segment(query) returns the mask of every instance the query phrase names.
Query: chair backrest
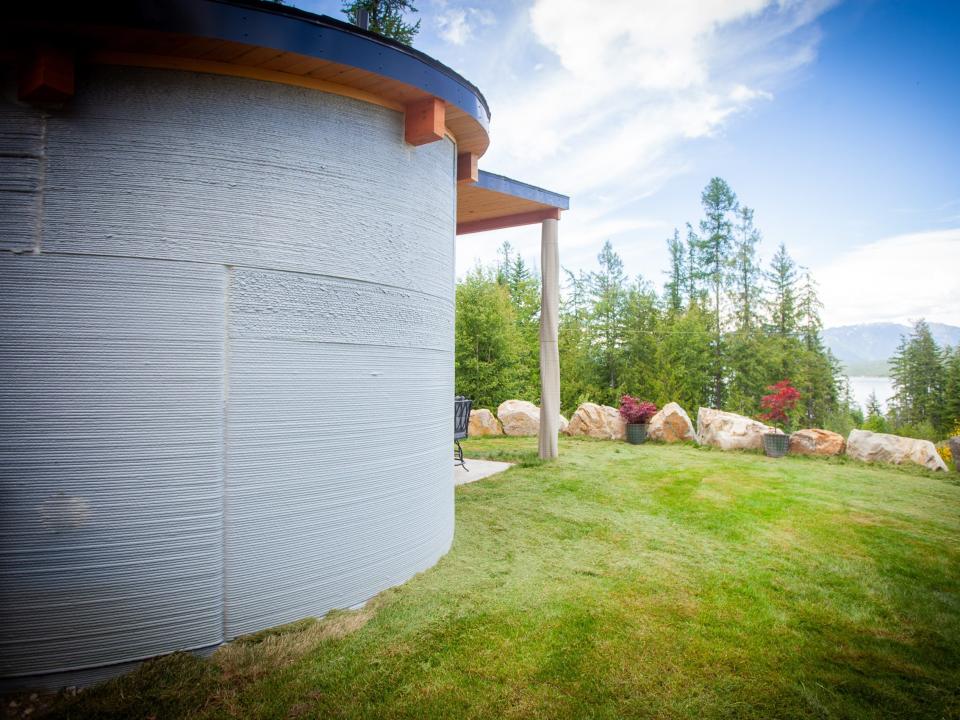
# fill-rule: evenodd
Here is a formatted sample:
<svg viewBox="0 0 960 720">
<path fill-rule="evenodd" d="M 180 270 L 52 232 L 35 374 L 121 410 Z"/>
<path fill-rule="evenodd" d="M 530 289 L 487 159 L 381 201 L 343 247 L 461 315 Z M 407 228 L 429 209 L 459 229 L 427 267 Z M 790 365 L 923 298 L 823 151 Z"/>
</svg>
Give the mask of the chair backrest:
<svg viewBox="0 0 960 720">
<path fill-rule="evenodd" d="M 469 421 L 472 404 L 472 400 L 462 396 L 456 396 L 454 400 L 455 404 L 454 423 L 454 440 L 467 438 L 468 434 Z"/>
</svg>

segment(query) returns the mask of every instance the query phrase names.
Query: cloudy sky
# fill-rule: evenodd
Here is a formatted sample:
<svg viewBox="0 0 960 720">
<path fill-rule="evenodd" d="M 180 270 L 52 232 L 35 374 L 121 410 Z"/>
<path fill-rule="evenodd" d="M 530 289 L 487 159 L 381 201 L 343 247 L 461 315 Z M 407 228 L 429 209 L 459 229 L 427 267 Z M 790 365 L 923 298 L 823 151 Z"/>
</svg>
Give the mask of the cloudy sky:
<svg viewBox="0 0 960 720">
<path fill-rule="evenodd" d="M 754 214 L 764 236 L 761 252 L 766 260 L 781 240 L 820 283 L 827 325 L 920 318 L 960 325 L 960 3 L 956 0 L 599 0 L 534 0 L 527 2 L 465 0 L 417 0 L 423 29 L 413 45 L 454 68 L 482 89 L 492 109 L 491 146 L 480 167 L 571 195 L 571 208 L 560 225 L 561 263 L 570 270 L 591 269 L 602 241 L 610 238 L 629 272 L 661 285 L 666 264 L 665 240 L 673 229 L 700 218 L 699 194 L 712 175 L 724 177 Z M 533 262 L 539 253 L 539 232 L 536 226 L 458 237 L 458 272 L 494 260 L 498 244 L 507 239 Z M 340 18 L 339 1 L 297 0 L 298 7 Z"/>
</svg>

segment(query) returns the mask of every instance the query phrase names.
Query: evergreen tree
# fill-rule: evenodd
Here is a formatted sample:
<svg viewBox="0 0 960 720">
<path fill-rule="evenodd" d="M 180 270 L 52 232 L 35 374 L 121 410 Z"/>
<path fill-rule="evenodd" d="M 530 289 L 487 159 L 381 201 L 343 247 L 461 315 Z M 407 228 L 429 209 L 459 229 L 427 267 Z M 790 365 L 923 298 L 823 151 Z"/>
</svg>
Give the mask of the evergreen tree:
<svg viewBox="0 0 960 720">
<path fill-rule="evenodd" d="M 354 0 L 344 3 L 341 9 L 350 23 L 358 24 L 360 11 L 366 11 L 368 15 L 368 29 L 372 31 L 410 46 L 420 27 L 420 19 L 413 23 L 404 22 L 404 13 L 418 13 L 417 9 L 410 0 Z"/>
<path fill-rule="evenodd" d="M 625 393 L 635 396 L 650 399 L 657 398 L 657 377 L 659 373 L 658 352 L 656 334 L 661 324 L 661 314 L 656 294 L 649 285 L 640 278 L 628 290 L 625 309 L 623 353 L 625 359 L 624 368 L 621 375 L 621 385 Z M 675 312 L 669 309 L 668 314 L 675 317 Z"/>
<path fill-rule="evenodd" d="M 711 361 L 711 314 L 695 304 L 684 313 L 673 318 L 662 326 L 657 334 L 657 370 L 653 396 L 659 404 L 674 401 L 694 413 L 699 406 L 707 406 L 712 384 Z"/>
<path fill-rule="evenodd" d="M 946 348 L 944 352 L 944 380 L 943 384 L 944 390 L 943 425 L 946 433 L 960 434 L 960 398 L 960 344 L 952 349 Z M 960 465 L 960 458 L 956 458 L 956 462 Z"/>
<path fill-rule="evenodd" d="M 472 398 L 475 406 L 495 408 L 503 400 L 518 396 L 522 371 L 517 351 L 521 344 L 513 308 L 506 287 L 497 283 L 493 273 L 476 267 L 456 287 L 455 355 L 456 393 Z"/>
<path fill-rule="evenodd" d="M 882 409 L 875 393 L 871 392 L 867 399 L 866 408 L 866 417 L 864 421 L 863 428 L 872 432 L 886 432 L 887 428 L 883 415 Z"/>
<path fill-rule="evenodd" d="M 606 397 L 612 402 L 616 395 L 623 358 L 622 345 L 627 300 L 626 279 L 621 258 L 613 249 L 612 245 L 608 239 L 604 244 L 597 258 L 601 269 L 587 276 L 587 287 L 591 299 L 590 318 L 590 325 L 592 332 L 592 344 L 597 354 L 597 364 L 607 382 L 607 387 L 613 392 Z"/>
<path fill-rule="evenodd" d="M 823 324 L 820 315 L 822 304 L 817 293 L 816 284 L 808 270 L 804 270 L 803 280 L 797 300 L 796 320 L 802 348 L 798 358 L 797 386 L 802 395 L 801 408 L 804 420 L 808 426 L 822 425 L 828 414 L 839 405 L 839 384 L 838 379 L 841 374 L 840 364 L 824 346 L 822 335 Z"/>
<path fill-rule="evenodd" d="M 796 265 L 788 253 L 785 244 L 781 243 L 771 261 L 770 269 L 766 276 L 770 284 L 772 297 L 768 303 L 770 320 L 773 332 L 778 336 L 784 338 L 792 336 L 795 332 L 797 327 L 796 286 L 797 278 Z"/>
<path fill-rule="evenodd" d="M 796 291 L 797 273 L 795 264 L 782 242 L 771 261 L 770 268 L 766 275 L 770 288 L 770 296 L 766 302 L 769 312 L 769 330 L 776 343 L 775 353 L 778 359 L 778 375 L 782 378 L 792 378 L 798 369 L 800 344 L 796 337 L 797 323 L 797 304 Z"/>
<path fill-rule="evenodd" d="M 759 317 L 762 294 L 762 272 L 757 263 L 756 255 L 760 234 L 753 224 L 753 210 L 743 206 L 736 212 L 732 260 L 730 298 L 733 306 L 734 330 L 726 337 L 725 350 L 727 373 L 727 388 L 726 407 L 741 414 L 754 415 L 760 410 L 759 401 L 764 389 L 775 381 L 775 370 L 770 367 L 769 341 L 761 334 Z"/>
<path fill-rule="evenodd" d="M 735 308 L 736 330 L 750 333 L 758 324 L 758 318 L 762 296 L 762 272 L 757 263 L 757 247 L 760 241 L 760 234 L 753 222 L 754 211 L 744 206 L 738 210 L 733 251 L 732 286 L 732 300 Z"/>
<path fill-rule="evenodd" d="M 670 259 L 670 265 L 667 271 L 668 280 L 664 287 L 666 303 L 669 310 L 674 313 L 680 313 L 683 307 L 683 296 L 686 285 L 685 250 L 677 229 L 674 229 L 673 237 L 666 240 Z"/>
<path fill-rule="evenodd" d="M 699 259 L 697 253 L 699 240 L 690 223 L 687 224 L 686 252 L 687 256 L 685 278 L 685 291 L 689 307 L 701 301 L 697 272 L 699 265 Z"/>
<path fill-rule="evenodd" d="M 922 319 L 917 321 L 909 337 L 902 337 L 896 353 L 891 360 L 891 375 L 894 386 L 893 409 L 897 426 L 929 424 L 935 432 L 943 432 L 947 429 L 944 388 L 946 371 L 943 354 L 933 337 L 928 324 Z"/>
<path fill-rule="evenodd" d="M 698 265 L 695 271 L 711 291 L 713 310 L 713 338 L 712 347 L 713 365 L 712 369 L 713 381 L 710 401 L 713 407 L 722 407 L 725 398 L 721 301 L 726 285 L 731 258 L 730 253 L 732 242 L 732 223 L 729 215 L 737 210 L 737 199 L 731 188 L 722 178 L 714 177 L 708 183 L 701 196 L 701 202 L 705 217 L 700 223 L 700 234 L 697 245 Z"/>
<path fill-rule="evenodd" d="M 519 338 L 517 350 L 519 366 L 519 395 L 524 398 L 535 397 L 539 395 L 539 332 L 540 286 L 539 278 L 530 268 L 519 253 L 515 253 L 510 243 L 505 240 L 497 251 L 496 282 L 506 288 L 512 305 Z"/>
</svg>

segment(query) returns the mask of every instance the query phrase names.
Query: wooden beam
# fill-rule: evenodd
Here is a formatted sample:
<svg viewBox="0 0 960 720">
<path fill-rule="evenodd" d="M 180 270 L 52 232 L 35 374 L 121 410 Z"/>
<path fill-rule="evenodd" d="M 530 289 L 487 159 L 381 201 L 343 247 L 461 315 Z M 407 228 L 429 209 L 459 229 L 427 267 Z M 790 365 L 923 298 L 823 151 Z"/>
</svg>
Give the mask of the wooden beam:
<svg viewBox="0 0 960 720">
<path fill-rule="evenodd" d="M 468 152 L 459 154 L 457 158 L 457 183 L 473 183 L 477 182 L 479 178 L 478 163 L 478 155 L 475 153 Z"/>
<path fill-rule="evenodd" d="M 434 142 L 443 139 L 445 130 L 445 103 L 440 99 L 433 96 L 407 104 L 405 110 L 405 138 L 408 143 L 417 146 Z"/>
<path fill-rule="evenodd" d="M 456 231 L 458 235 L 520 226 L 538 223 L 548 219 L 559 220 L 561 210 L 557 208 L 547 208 L 545 209 L 473 221 L 458 222 Z"/>
<path fill-rule="evenodd" d="M 74 58 L 70 51 L 47 45 L 40 45 L 27 52 L 22 58 L 20 67 L 18 96 L 20 100 L 32 103 L 61 103 L 71 98 L 74 94 Z"/>
</svg>

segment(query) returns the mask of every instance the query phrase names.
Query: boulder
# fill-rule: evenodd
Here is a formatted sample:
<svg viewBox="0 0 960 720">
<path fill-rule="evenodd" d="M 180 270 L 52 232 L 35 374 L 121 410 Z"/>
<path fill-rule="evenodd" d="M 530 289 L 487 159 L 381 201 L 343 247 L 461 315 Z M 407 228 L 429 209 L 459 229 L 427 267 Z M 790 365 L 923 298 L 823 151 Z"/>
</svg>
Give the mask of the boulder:
<svg viewBox="0 0 960 720">
<path fill-rule="evenodd" d="M 763 449 L 763 435 L 769 433 L 783 434 L 780 430 L 768 426 L 756 420 L 737 414 L 714 409 L 701 407 L 698 412 L 697 429 L 697 439 L 700 444 L 716 446 L 724 450 L 747 449 Z"/>
<path fill-rule="evenodd" d="M 476 437 L 496 435 L 503 435 L 503 430 L 500 423 L 491 411 L 487 409 L 471 410 L 468 429 L 468 435 L 471 437 Z"/>
<path fill-rule="evenodd" d="M 648 439 L 669 442 L 674 442 L 690 440 L 696 440 L 696 434 L 692 423 L 688 415 L 679 404 L 672 402 L 666 405 L 651 418 L 647 435 Z"/>
<path fill-rule="evenodd" d="M 616 408 L 592 403 L 581 403 L 570 420 L 565 432 L 569 435 L 587 436 L 596 438 L 621 440 L 625 438 L 625 424 Z"/>
<path fill-rule="evenodd" d="M 897 464 L 908 462 L 914 463 L 932 470 L 948 470 L 946 464 L 937 452 L 933 443 L 929 441 L 861 430 L 852 430 L 847 438 L 846 455 L 867 462 L 883 462 Z"/>
<path fill-rule="evenodd" d="M 521 400 L 506 400 L 497 408 L 497 416 L 502 426 L 504 434 L 511 436 L 526 436 L 537 435 L 539 431 L 540 408 L 530 402 Z M 559 430 L 563 432 L 569 423 L 561 414 L 559 420 Z"/>
<path fill-rule="evenodd" d="M 789 451 L 791 454 L 829 456 L 842 454 L 845 447 L 845 441 L 842 435 L 822 429 L 813 428 L 799 430 L 791 434 L 790 439 Z"/>
<path fill-rule="evenodd" d="M 502 425 L 505 434 L 511 436 L 522 436 L 537 435 L 539 428 L 539 408 L 531 402 L 520 400 L 507 400 L 498 405 L 497 416 Z"/>
</svg>

